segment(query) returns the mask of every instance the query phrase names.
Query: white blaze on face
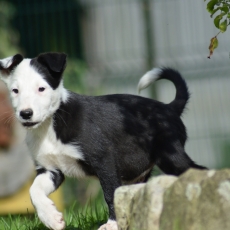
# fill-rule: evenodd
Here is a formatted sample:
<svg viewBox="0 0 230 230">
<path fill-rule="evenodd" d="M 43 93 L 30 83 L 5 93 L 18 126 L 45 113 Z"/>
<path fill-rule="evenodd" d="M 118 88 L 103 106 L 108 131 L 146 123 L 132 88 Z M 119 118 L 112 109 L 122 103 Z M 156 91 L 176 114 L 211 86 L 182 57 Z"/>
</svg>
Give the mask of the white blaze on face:
<svg viewBox="0 0 230 230">
<path fill-rule="evenodd" d="M 44 121 L 47 117 L 51 116 L 58 107 L 60 103 L 61 97 L 61 90 L 63 90 L 62 82 L 57 89 L 53 90 L 52 88 L 41 74 L 34 69 L 30 64 L 31 59 L 24 59 L 11 73 L 11 74 L 8 78 L 7 85 L 9 89 L 12 101 L 13 107 L 14 107 L 17 119 L 21 122 L 25 122 L 25 120 L 20 116 L 20 112 L 27 109 L 31 109 L 33 112 L 33 116 L 28 120 L 31 122 L 36 122 L 40 123 Z"/>
</svg>

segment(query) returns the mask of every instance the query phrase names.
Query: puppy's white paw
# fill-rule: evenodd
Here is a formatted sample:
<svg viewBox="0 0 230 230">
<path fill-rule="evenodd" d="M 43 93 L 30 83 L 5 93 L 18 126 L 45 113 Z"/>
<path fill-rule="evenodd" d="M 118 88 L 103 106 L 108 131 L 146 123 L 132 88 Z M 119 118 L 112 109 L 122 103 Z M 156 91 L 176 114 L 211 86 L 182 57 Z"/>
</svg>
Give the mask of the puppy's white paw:
<svg viewBox="0 0 230 230">
<path fill-rule="evenodd" d="M 107 220 L 109 221 L 105 224 L 101 226 L 100 227 L 98 230 L 118 230 L 117 222 L 114 220 Z"/>
<path fill-rule="evenodd" d="M 46 205 L 42 205 L 42 209 L 41 206 L 39 209 L 37 206 L 37 211 L 39 219 L 43 222 L 44 225 L 50 229 L 55 230 L 61 230 L 65 229 L 65 224 L 64 220 L 63 215 L 62 213 L 58 212 L 54 204 L 49 202 L 48 203 L 50 204 Z"/>
</svg>

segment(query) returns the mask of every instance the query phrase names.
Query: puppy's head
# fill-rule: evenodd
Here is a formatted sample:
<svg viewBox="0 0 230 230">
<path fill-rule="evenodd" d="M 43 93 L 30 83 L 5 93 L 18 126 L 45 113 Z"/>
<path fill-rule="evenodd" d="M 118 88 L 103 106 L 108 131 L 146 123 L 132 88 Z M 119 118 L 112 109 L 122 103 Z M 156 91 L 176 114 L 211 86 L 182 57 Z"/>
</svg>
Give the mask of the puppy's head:
<svg viewBox="0 0 230 230">
<path fill-rule="evenodd" d="M 0 77 L 6 84 L 9 90 L 12 102 L 17 119 L 22 123 L 22 125 L 28 128 L 36 128 L 56 111 L 59 106 L 62 99 L 65 100 L 67 96 L 62 83 L 62 75 L 66 65 L 66 55 L 62 53 L 44 53 L 33 59 L 24 59 L 20 54 L 0 60 Z"/>
</svg>

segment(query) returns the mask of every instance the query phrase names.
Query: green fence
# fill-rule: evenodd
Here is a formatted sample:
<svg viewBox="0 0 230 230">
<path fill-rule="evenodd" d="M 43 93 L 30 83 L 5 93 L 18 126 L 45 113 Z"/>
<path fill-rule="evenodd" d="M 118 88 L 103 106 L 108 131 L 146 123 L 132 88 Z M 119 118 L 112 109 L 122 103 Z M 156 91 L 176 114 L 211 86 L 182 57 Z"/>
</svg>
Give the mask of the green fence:
<svg viewBox="0 0 230 230">
<path fill-rule="evenodd" d="M 81 9 L 78 1 L 74 0 L 9 0 L 15 5 L 16 13 L 13 23 L 20 34 L 20 45 L 24 50 L 26 56 L 33 57 L 42 52 L 52 51 L 65 52 L 70 56 L 82 59 L 81 33 L 80 18 Z"/>
</svg>

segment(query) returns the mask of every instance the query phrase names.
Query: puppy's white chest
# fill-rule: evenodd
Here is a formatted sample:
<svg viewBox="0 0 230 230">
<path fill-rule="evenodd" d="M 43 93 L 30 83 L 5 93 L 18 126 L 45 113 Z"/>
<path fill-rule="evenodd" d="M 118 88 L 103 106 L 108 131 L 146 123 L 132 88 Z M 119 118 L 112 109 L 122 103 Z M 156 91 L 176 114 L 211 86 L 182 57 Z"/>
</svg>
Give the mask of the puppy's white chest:
<svg viewBox="0 0 230 230">
<path fill-rule="evenodd" d="M 45 132 L 43 131 L 44 136 L 39 129 L 27 134 L 27 143 L 33 158 L 38 165 L 50 170 L 60 169 L 65 175 L 73 177 L 81 177 L 85 176 L 85 174 L 81 167 L 78 163 L 78 160 L 84 160 L 83 155 L 80 150 L 78 146 L 74 143 L 75 144 L 64 144 L 59 140 L 57 138 L 51 125 Z"/>
<path fill-rule="evenodd" d="M 38 164 L 41 165 L 47 169 L 50 170 L 58 169 L 62 171 L 63 174 L 70 177 L 75 177 L 80 178 L 86 176 L 85 172 L 82 169 L 78 162 L 78 159 L 71 157 L 65 154 L 60 154 L 56 155 L 52 154 L 41 154 L 43 155 L 38 155 L 37 160 Z"/>
</svg>

